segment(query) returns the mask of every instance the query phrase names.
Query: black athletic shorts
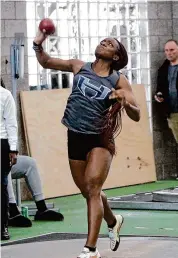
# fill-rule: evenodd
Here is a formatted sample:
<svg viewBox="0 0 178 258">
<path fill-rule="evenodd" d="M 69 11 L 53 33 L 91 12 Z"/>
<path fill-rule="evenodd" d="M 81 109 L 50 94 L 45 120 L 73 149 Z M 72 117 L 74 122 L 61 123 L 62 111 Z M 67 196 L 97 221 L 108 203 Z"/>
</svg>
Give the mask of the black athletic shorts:
<svg viewBox="0 0 178 258">
<path fill-rule="evenodd" d="M 79 133 L 69 130 L 68 131 L 68 155 L 69 159 L 76 160 L 81 160 L 86 161 L 87 157 L 87 155 L 92 149 L 97 147 L 106 148 L 102 140 L 102 135 L 100 134 L 87 134 Z"/>
</svg>

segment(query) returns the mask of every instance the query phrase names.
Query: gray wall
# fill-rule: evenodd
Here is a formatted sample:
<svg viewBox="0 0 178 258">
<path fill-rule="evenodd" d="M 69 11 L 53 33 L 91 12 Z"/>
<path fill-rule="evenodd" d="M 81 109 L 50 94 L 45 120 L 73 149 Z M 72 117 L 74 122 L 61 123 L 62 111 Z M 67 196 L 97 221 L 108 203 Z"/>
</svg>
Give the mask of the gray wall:
<svg viewBox="0 0 178 258">
<path fill-rule="evenodd" d="M 164 60 L 165 59 L 164 52 L 164 43 L 169 39 L 173 38 L 178 40 L 178 3 L 170 1 L 158 2 L 149 2 L 148 7 L 149 26 L 150 42 L 150 50 L 151 78 L 152 94 L 154 95 L 156 87 L 157 70 Z M 176 174 L 178 170 L 178 148 L 170 130 L 167 125 L 167 121 L 162 115 L 161 111 L 159 108 L 159 104 L 155 103 L 153 98 L 153 131 L 154 147 L 155 159 L 157 174 L 158 179 L 164 179 L 168 178 L 172 175 Z"/>
<path fill-rule="evenodd" d="M 178 40 L 178 1 L 174 1 L 173 3 L 172 1 L 172 9 L 173 11 L 172 10 L 173 16 L 173 38 L 177 40 Z"/>
</svg>

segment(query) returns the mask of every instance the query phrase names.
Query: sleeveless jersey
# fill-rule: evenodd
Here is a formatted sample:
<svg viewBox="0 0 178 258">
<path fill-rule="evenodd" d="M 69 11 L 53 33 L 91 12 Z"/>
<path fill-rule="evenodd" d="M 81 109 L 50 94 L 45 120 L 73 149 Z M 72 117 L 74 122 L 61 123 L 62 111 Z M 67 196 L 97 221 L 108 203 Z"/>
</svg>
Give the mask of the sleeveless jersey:
<svg viewBox="0 0 178 258">
<path fill-rule="evenodd" d="M 120 76 L 118 72 L 114 71 L 110 76 L 104 77 L 99 76 L 93 71 L 91 67 L 92 63 L 86 63 L 81 69 L 74 77 L 73 82 L 72 92 L 69 97 L 68 100 L 62 121 L 62 122 L 68 129 L 78 133 L 93 134 L 100 134 L 103 130 L 101 122 L 110 106 L 112 105 L 113 101 L 108 98 L 111 92 L 111 88 L 115 88 Z"/>
</svg>

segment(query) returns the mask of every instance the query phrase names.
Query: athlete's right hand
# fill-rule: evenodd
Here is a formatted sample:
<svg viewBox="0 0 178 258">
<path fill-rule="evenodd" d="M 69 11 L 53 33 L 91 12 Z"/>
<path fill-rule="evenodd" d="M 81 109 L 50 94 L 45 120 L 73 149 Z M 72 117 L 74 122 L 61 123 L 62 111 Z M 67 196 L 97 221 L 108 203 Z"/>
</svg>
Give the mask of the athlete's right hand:
<svg viewBox="0 0 178 258">
<path fill-rule="evenodd" d="M 45 30 L 44 29 L 42 33 L 39 29 L 37 33 L 37 34 L 34 40 L 35 43 L 39 45 L 41 45 L 45 39 L 46 39 L 48 35 L 47 35 Z"/>
<path fill-rule="evenodd" d="M 164 102 L 164 98 L 162 97 L 162 93 L 160 92 L 158 92 L 154 97 L 157 102 L 160 103 Z"/>
</svg>

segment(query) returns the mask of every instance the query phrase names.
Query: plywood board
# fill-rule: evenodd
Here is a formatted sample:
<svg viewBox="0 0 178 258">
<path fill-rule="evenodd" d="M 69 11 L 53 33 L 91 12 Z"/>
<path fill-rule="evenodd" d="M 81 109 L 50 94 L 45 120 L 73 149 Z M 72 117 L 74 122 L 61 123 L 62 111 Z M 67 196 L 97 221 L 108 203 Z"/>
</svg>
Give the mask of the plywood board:
<svg viewBox="0 0 178 258">
<path fill-rule="evenodd" d="M 67 154 L 67 130 L 61 123 L 61 119 L 63 115 L 67 99 L 70 93 L 71 89 L 56 89 L 58 90 L 36 91 L 22 91 L 20 95 L 21 99 L 23 118 L 29 155 L 36 159 L 42 181 L 44 194 L 46 198 L 68 195 L 78 193 L 78 189 L 73 182 L 70 172 Z M 121 133 L 116 140 L 117 155 L 113 160 L 109 175 L 104 185 L 105 189 L 121 186 L 131 185 L 149 182 L 156 180 L 155 166 L 153 152 L 152 136 L 150 130 L 148 114 L 146 102 L 144 86 L 142 85 L 133 85 L 132 87 L 141 109 L 141 118 L 140 122 L 136 123 L 130 119 L 125 114 L 123 117 L 123 128 Z"/>
</svg>

